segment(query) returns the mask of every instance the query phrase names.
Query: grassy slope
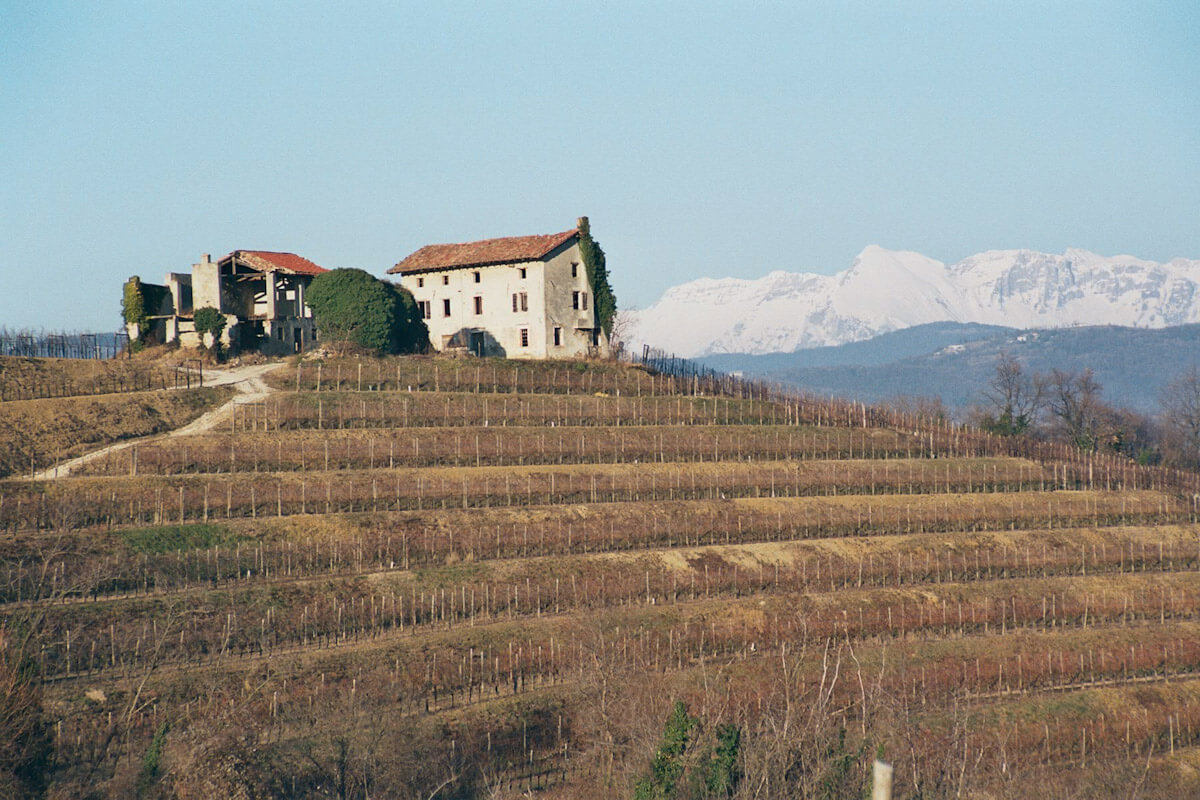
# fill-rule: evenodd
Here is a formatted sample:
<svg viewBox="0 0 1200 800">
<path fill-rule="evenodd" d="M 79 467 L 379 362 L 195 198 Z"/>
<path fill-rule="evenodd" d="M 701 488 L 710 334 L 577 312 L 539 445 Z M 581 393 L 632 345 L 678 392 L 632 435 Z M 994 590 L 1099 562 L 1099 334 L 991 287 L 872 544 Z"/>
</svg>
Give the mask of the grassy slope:
<svg viewBox="0 0 1200 800">
<path fill-rule="evenodd" d="M 174 364 L 158 363 L 147 358 L 99 360 L 29 358 L 14 356 L 0 356 L 0 401 L 113 393 L 165 388 L 174 384 Z M 172 362 L 178 362 L 182 357 L 175 357 Z"/>
<path fill-rule="evenodd" d="M 144 392 L 5 402 L 0 404 L 0 476 L 26 473 L 32 467 L 40 469 L 115 441 L 159 433 L 177 428 L 226 401 L 233 392 L 227 388 L 206 388 L 202 389 Z"/>
</svg>

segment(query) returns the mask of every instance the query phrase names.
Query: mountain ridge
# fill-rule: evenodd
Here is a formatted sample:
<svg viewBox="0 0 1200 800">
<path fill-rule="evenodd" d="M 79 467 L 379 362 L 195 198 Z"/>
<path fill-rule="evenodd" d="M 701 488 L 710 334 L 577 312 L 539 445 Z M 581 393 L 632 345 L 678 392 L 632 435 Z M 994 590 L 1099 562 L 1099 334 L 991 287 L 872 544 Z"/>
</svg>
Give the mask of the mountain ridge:
<svg viewBox="0 0 1200 800">
<path fill-rule="evenodd" d="M 1027 249 L 984 251 L 948 265 L 913 251 L 897 251 L 870 244 L 842 271 L 833 275 L 775 270 L 758 279 L 702 278 L 667 289 L 656 302 L 644 310 L 622 312 L 626 341 L 637 348 L 645 344 L 689 357 L 731 353 L 763 354 L 845 344 L 918 325 L 942 321 L 1026 328 L 1056 328 L 1077 325 L 1114 325 L 1156 328 L 1200 322 L 1200 260 L 1181 258 L 1159 263 L 1128 255 L 1104 256 L 1076 247 L 1054 255 Z"/>
</svg>

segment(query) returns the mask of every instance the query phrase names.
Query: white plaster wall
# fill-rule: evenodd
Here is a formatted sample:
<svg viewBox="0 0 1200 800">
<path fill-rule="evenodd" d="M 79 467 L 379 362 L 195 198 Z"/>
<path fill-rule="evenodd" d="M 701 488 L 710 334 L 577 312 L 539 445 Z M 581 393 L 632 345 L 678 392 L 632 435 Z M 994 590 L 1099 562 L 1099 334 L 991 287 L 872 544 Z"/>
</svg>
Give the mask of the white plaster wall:
<svg viewBox="0 0 1200 800">
<path fill-rule="evenodd" d="M 193 265 L 192 272 L 193 304 L 194 309 L 209 307 L 215 308 L 222 312 L 226 311 L 221 304 L 220 277 L 218 264 L 214 262 L 202 262 Z"/>
<path fill-rule="evenodd" d="M 401 285 L 410 291 L 418 302 L 425 301 L 430 304 L 430 317 L 425 320 L 434 350 L 444 350 L 446 338 L 461 333 L 463 346 L 470 347 L 470 331 L 486 331 L 488 345 L 497 344 L 507 358 L 567 358 L 587 355 L 590 343 L 589 335 L 576 329 L 595 325 L 591 296 L 577 241 L 552 252 L 547 260 L 469 268 L 460 268 L 399 276 Z M 588 310 L 572 309 L 573 291 L 586 291 L 589 297 Z M 561 327 L 561 345 L 553 345 L 554 326 Z M 483 297 L 483 314 L 475 314 L 474 299 Z M 522 292 L 527 295 L 527 309 L 523 311 L 518 298 Z M 528 330 L 527 346 L 521 344 L 521 329 Z M 450 301 L 450 316 L 445 316 L 443 300 Z M 571 276 L 571 263 L 578 264 L 576 277 Z M 518 295 L 517 312 L 513 311 L 513 294 Z M 500 355 L 499 350 L 489 349 L 486 355 Z"/>
<path fill-rule="evenodd" d="M 489 355 L 501 355 L 496 346 L 509 358 L 546 358 L 544 343 L 545 322 L 542 283 L 543 262 L 521 263 L 446 270 L 400 276 L 400 284 L 413 294 L 415 300 L 430 303 L 430 317 L 424 320 L 429 330 L 431 343 L 435 350 L 444 350 L 446 337 L 461 335 L 465 346 L 470 346 L 470 331 L 485 331 Z M 512 295 L 527 295 L 527 310 L 512 311 Z M 521 328 L 528 329 L 528 346 L 521 346 Z M 482 297 L 482 314 L 475 314 L 475 297 Z M 444 300 L 450 300 L 450 316 L 444 314 Z M 520 275 L 522 267 L 526 273 L 523 279 Z"/>
<path fill-rule="evenodd" d="M 173 312 L 176 316 L 186 313 L 192 313 L 194 306 L 194 297 L 191 305 L 185 304 L 183 298 L 185 288 L 190 291 L 192 287 L 191 275 L 184 273 L 167 273 L 165 282 L 170 291 L 172 298 Z"/>
<path fill-rule="evenodd" d="M 579 357 L 587 355 L 591 344 L 590 333 L 580 328 L 591 329 L 595 324 L 593 293 L 589 284 L 578 243 L 573 243 L 570 247 L 551 255 L 545 265 L 546 346 L 552 357 Z M 574 309 L 572 296 L 575 291 L 587 293 L 587 309 Z M 553 329 L 556 325 L 562 328 L 562 345 L 556 349 L 553 345 Z M 601 352 L 606 352 L 606 341 L 601 333 Z M 576 275 L 572 276 L 573 263 Z"/>
</svg>

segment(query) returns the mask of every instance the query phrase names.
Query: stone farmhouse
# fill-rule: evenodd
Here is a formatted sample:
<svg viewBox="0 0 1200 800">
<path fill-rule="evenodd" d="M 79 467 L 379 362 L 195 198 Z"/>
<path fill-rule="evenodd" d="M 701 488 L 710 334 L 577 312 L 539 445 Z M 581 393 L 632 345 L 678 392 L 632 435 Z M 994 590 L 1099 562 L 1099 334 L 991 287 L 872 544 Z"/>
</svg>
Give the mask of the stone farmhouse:
<svg viewBox="0 0 1200 800">
<path fill-rule="evenodd" d="M 401 286 L 411 292 L 428 327 L 431 346 L 438 351 L 464 351 L 480 356 L 516 358 L 568 358 L 607 353 L 608 341 L 596 318 L 592 293 L 580 248 L 580 227 L 587 227 L 585 216 L 574 229 L 552 234 L 498 238 L 458 244 L 438 244 L 422 247 L 387 271 L 400 277 Z"/>
<path fill-rule="evenodd" d="M 196 346 L 200 342 L 194 326 L 194 310 L 206 307 L 215 308 L 225 316 L 227 322 L 221 341 L 233 351 L 259 351 L 269 354 L 300 352 L 318 342 L 312 311 L 305 302 L 305 292 L 313 277 L 328 270 L 292 253 L 244 250 L 236 250 L 214 262 L 207 253 L 192 268 L 191 273 L 167 273 L 164 285 L 142 284 L 149 312 L 152 337 L 165 343 L 177 339 L 183 346 Z M 129 330 L 131 337 L 137 337 L 139 331 Z"/>
</svg>

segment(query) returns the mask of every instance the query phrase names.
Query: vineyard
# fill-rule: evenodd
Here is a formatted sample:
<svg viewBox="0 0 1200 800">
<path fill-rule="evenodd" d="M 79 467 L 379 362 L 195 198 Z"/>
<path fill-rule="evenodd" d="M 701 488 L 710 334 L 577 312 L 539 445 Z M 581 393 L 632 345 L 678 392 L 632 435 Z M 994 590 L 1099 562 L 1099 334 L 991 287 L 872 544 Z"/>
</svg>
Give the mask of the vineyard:
<svg viewBox="0 0 1200 800">
<path fill-rule="evenodd" d="M 112 357 L 103 360 L 97 357 L 53 358 L 24 357 L 0 354 L 0 401 L 24 400 L 147 391 L 185 385 L 189 388 L 199 381 L 199 372 L 192 376 L 189 384 L 189 371 L 157 364 Z"/>
<path fill-rule="evenodd" d="M 676 700 L 694 717 L 683 774 L 702 774 L 721 731 L 738 731 L 736 797 L 863 797 L 876 755 L 894 763 L 896 797 L 1180 797 L 1200 792 L 1200 484 L 1194 476 L 846 402 L 795 395 L 726 376 L 675 375 L 623 365 L 409 358 L 287 363 L 268 375 L 274 391 L 205 433 L 139 443 L 88 462 L 63 480 L 0 480 L 0 600 L 10 641 L 31 631 L 25 665 L 38 676 L 50 747 L 50 796 L 275 797 L 630 797 L 651 763 Z M 695 782 L 688 797 L 727 797 Z"/>
</svg>

